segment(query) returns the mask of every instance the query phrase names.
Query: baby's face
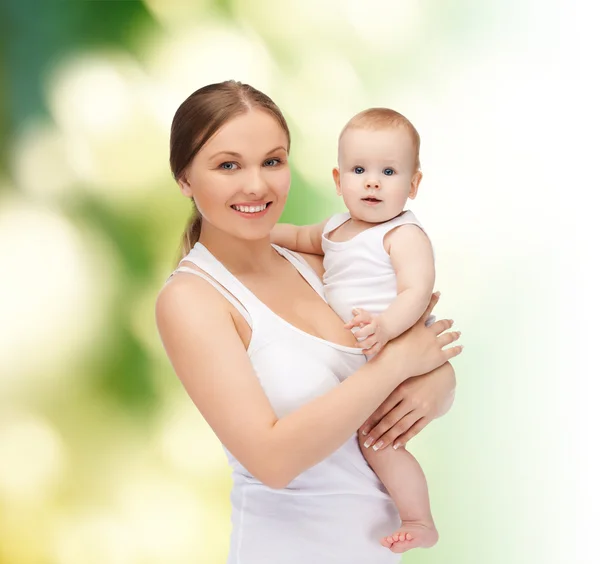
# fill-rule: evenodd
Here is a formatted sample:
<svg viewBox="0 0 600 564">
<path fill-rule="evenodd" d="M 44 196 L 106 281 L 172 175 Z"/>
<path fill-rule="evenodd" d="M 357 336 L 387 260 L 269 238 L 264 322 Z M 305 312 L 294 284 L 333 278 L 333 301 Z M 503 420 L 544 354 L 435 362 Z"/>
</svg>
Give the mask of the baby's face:
<svg viewBox="0 0 600 564">
<path fill-rule="evenodd" d="M 405 127 L 398 127 L 380 130 L 349 129 L 344 133 L 340 141 L 338 159 L 340 168 L 333 171 L 338 194 L 343 197 L 345 204 L 353 218 L 370 223 L 381 223 L 393 218 L 403 212 L 407 199 L 416 196 L 421 173 L 415 170 L 415 149 L 412 138 Z"/>
</svg>

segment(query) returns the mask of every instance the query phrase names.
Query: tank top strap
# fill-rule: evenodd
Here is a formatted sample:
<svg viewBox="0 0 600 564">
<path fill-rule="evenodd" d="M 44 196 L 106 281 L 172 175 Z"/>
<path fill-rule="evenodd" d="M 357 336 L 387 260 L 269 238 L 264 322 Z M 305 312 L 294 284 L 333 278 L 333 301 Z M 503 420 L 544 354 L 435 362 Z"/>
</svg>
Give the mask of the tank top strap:
<svg viewBox="0 0 600 564">
<path fill-rule="evenodd" d="M 322 236 L 325 237 L 334 230 L 350 219 L 350 213 L 345 212 L 343 213 L 335 214 L 327 221 L 323 230 Z"/>
<path fill-rule="evenodd" d="M 413 212 L 409 210 L 404 210 L 399 216 L 380 224 L 374 226 L 368 229 L 365 233 L 361 243 L 366 245 L 373 252 L 385 257 L 389 256 L 384 246 L 384 240 L 387 233 L 402 225 L 412 224 L 418 226 L 427 235 L 422 225 L 416 217 Z M 358 238 L 355 238 L 358 244 Z"/>
<path fill-rule="evenodd" d="M 412 224 L 417 226 L 425 232 L 423 227 L 412 211 L 408 210 L 405 210 L 398 216 L 390 220 L 376 226 L 370 229 L 371 233 L 377 232 L 378 236 L 384 237 L 391 230 L 401 225 Z"/>
<path fill-rule="evenodd" d="M 211 254 L 209 250 L 200 243 L 196 243 L 187 255 L 180 261 L 180 265 L 177 270 L 184 268 L 182 263 L 189 262 L 196 266 L 213 280 L 207 280 L 237 308 L 252 328 L 252 320 L 256 321 L 261 311 L 265 306 L 232 274 Z"/>
<path fill-rule="evenodd" d="M 273 248 L 291 263 L 305 280 L 323 300 L 326 300 L 323 285 L 320 277 L 302 256 L 297 253 L 273 244 Z"/>
</svg>

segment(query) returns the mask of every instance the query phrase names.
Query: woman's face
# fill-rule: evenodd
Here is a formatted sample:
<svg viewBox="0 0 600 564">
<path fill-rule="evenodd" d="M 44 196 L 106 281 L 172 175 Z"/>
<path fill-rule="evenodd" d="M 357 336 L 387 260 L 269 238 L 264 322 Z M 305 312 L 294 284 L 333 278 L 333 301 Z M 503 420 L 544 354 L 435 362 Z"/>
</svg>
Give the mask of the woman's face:
<svg viewBox="0 0 600 564">
<path fill-rule="evenodd" d="M 179 182 L 183 194 L 193 198 L 203 218 L 203 231 L 208 223 L 213 227 L 239 238 L 253 240 L 267 237 L 281 215 L 290 187 L 290 174 L 287 149 L 289 141 L 285 132 L 274 117 L 261 109 L 254 109 L 235 117 L 225 124 L 202 148 L 196 155 Z"/>
</svg>

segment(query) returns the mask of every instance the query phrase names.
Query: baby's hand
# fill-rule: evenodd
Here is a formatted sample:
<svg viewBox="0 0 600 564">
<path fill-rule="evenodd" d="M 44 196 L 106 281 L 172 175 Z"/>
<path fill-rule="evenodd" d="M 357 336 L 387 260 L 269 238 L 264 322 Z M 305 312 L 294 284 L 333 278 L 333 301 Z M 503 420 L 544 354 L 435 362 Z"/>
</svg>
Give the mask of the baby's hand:
<svg viewBox="0 0 600 564">
<path fill-rule="evenodd" d="M 380 351 L 391 338 L 386 328 L 382 322 L 381 316 L 377 316 L 359 308 L 354 308 L 352 311 L 354 318 L 344 326 L 347 330 L 355 327 L 359 327 L 358 331 L 354 332 L 354 336 L 358 339 L 364 339 L 357 346 L 362 347 L 364 355 L 375 355 Z"/>
</svg>

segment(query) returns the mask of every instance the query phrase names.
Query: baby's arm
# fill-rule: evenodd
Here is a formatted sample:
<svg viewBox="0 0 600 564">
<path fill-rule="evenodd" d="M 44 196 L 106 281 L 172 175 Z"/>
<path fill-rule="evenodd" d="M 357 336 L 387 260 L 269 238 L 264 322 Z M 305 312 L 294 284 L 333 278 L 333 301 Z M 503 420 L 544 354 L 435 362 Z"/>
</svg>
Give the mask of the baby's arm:
<svg viewBox="0 0 600 564">
<path fill-rule="evenodd" d="M 386 310 L 380 316 L 380 321 L 391 338 L 397 337 L 417 322 L 427 307 L 433 290 L 435 279 L 435 272 L 433 252 L 429 238 L 417 225 L 409 224 L 395 229 L 390 235 L 388 241 L 390 258 L 396 274 L 398 295 Z"/>
<path fill-rule="evenodd" d="M 414 325 L 424 312 L 432 294 L 435 278 L 434 260 L 432 247 L 428 237 L 417 225 L 407 224 L 397 228 L 387 236 L 384 245 L 390 256 L 393 267 L 396 273 L 398 295 L 384 312 L 377 316 L 360 309 L 353 310 L 355 317 L 345 326 L 348 328 L 364 326 L 354 334 L 358 338 L 366 338 L 362 342 L 364 353 L 369 355 L 376 354 L 390 340 L 396 337 Z"/>
<path fill-rule="evenodd" d="M 275 225 L 271 232 L 270 239 L 272 243 L 288 249 L 294 251 L 311 254 L 323 255 L 321 236 L 327 220 L 320 223 L 302 226 L 297 226 L 290 224 L 279 224 Z"/>
</svg>

